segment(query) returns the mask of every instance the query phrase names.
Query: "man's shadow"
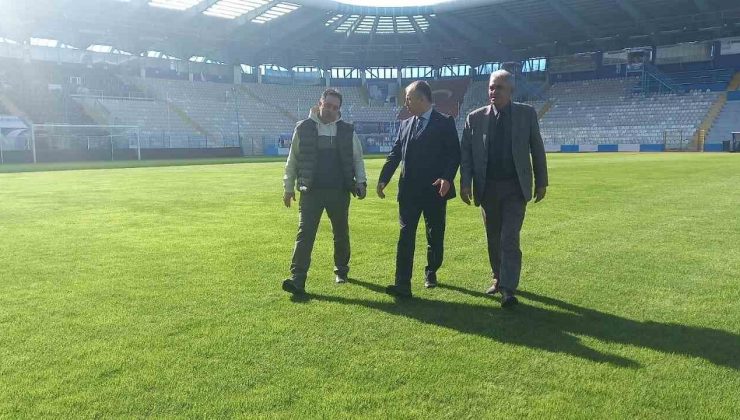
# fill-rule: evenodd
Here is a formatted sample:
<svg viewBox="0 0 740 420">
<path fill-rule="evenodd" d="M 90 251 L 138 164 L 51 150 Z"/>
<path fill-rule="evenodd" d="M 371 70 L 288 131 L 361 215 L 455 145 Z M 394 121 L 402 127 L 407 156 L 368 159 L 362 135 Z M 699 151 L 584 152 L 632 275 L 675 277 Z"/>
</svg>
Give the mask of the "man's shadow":
<svg viewBox="0 0 740 420">
<path fill-rule="evenodd" d="M 302 301 L 319 301 L 361 306 L 408 318 L 460 332 L 489 338 L 500 342 L 540 349 L 555 353 L 563 353 L 593 361 L 625 367 L 640 367 L 636 361 L 613 354 L 606 354 L 585 346 L 577 336 L 587 336 L 604 342 L 624 344 L 651 349 L 669 354 L 677 354 L 704 359 L 718 365 L 740 370 L 740 336 L 726 331 L 681 325 L 672 323 L 642 322 L 600 312 L 522 290 L 519 295 L 523 300 L 518 306 L 510 310 L 500 308 L 490 302 L 491 297 L 483 293 L 441 283 L 438 287 L 489 300 L 478 304 L 431 300 L 417 297 L 395 302 L 358 299 L 316 294 L 307 295 Z M 356 279 L 350 279 L 350 283 L 360 286 L 377 293 L 385 293 L 384 287 Z M 527 299 L 553 308 L 549 309 L 528 305 Z"/>
</svg>

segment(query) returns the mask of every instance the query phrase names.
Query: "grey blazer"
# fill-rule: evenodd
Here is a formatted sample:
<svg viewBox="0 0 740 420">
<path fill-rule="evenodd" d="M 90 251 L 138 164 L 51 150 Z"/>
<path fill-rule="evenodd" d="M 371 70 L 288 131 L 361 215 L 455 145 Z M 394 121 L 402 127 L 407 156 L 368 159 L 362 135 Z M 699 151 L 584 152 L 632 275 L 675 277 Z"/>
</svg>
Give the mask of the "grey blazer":
<svg viewBox="0 0 740 420">
<path fill-rule="evenodd" d="M 548 176 L 545 151 L 543 141 L 541 137 L 536 110 L 530 105 L 512 102 L 511 107 L 512 129 L 512 148 L 514 162 L 522 192 L 527 201 L 532 200 L 533 178 L 535 187 L 544 187 L 548 185 Z M 474 110 L 467 116 L 461 142 L 461 188 L 471 188 L 472 183 L 474 201 L 476 206 L 480 205 L 485 191 L 488 159 L 489 120 L 493 114 L 492 105 Z"/>
</svg>

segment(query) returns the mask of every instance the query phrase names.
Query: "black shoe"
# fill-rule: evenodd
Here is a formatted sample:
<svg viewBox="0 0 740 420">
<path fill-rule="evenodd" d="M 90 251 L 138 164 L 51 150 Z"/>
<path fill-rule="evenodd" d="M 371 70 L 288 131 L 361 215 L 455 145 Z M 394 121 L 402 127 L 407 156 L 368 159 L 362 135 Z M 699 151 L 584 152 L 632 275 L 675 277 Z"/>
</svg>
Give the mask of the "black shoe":
<svg viewBox="0 0 740 420">
<path fill-rule="evenodd" d="M 492 285 L 487 289 L 485 293 L 489 295 L 494 295 L 500 292 L 499 285 L 499 281 L 496 277 L 495 279 L 494 277 Z"/>
<path fill-rule="evenodd" d="M 438 285 L 436 273 L 428 273 L 425 279 L 425 287 L 428 288 L 434 288 Z"/>
<path fill-rule="evenodd" d="M 412 293 L 409 291 L 405 291 L 401 290 L 395 285 L 388 285 L 385 290 L 387 294 L 395 297 L 402 298 L 412 298 Z"/>
<path fill-rule="evenodd" d="M 340 284 L 347 283 L 348 279 L 348 276 L 345 274 L 337 274 L 335 277 L 335 283 Z"/>
<path fill-rule="evenodd" d="M 515 297 L 513 292 L 507 289 L 502 289 L 501 292 L 502 293 L 501 306 L 503 308 L 511 307 L 517 305 L 519 300 Z"/>
<path fill-rule="evenodd" d="M 304 295 L 305 293 L 305 289 L 301 287 L 298 287 L 292 279 L 288 279 L 282 282 L 282 289 L 287 292 L 296 295 Z"/>
</svg>

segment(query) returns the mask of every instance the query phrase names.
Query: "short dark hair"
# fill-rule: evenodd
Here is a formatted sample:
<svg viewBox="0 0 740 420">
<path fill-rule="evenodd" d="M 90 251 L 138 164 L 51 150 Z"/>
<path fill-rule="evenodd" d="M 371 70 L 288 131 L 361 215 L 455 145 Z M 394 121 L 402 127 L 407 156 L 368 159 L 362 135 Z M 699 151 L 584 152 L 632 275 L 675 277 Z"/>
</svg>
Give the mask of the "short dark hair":
<svg viewBox="0 0 740 420">
<path fill-rule="evenodd" d="M 339 99 L 340 104 L 340 108 L 341 107 L 343 100 L 342 94 L 337 91 L 337 90 L 330 88 L 328 88 L 322 93 L 321 98 L 322 101 L 326 99 L 329 96 L 333 96 Z"/>
<path fill-rule="evenodd" d="M 430 103 L 433 102 L 432 95 L 432 91 L 430 86 L 427 82 L 422 80 L 418 80 L 411 83 L 407 88 L 407 90 L 409 93 L 413 91 L 417 92 L 426 98 Z"/>
</svg>

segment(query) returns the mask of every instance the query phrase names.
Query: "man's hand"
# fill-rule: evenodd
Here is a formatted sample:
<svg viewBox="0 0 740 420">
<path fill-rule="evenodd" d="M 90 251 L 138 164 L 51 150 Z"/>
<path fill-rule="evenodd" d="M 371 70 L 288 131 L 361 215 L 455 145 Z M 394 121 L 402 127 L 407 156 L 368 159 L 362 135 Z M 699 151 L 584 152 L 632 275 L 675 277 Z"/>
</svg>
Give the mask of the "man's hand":
<svg viewBox="0 0 740 420">
<path fill-rule="evenodd" d="M 463 202 L 469 205 L 471 204 L 472 194 L 471 188 L 469 188 L 461 187 L 460 191 L 460 195 Z"/>
<path fill-rule="evenodd" d="M 377 183 L 376 192 L 379 198 L 384 199 L 385 197 L 384 190 L 386 186 L 386 184 L 381 182 Z"/>
<path fill-rule="evenodd" d="M 285 192 L 283 196 L 283 200 L 285 207 L 290 208 L 291 206 L 291 201 L 295 201 L 295 193 L 293 192 Z"/>
<path fill-rule="evenodd" d="M 358 199 L 361 200 L 365 198 L 367 194 L 367 184 L 363 182 L 356 185 L 356 190 L 355 192 Z"/>
<path fill-rule="evenodd" d="M 445 197 L 449 191 L 450 189 L 450 182 L 444 179 L 440 178 L 439 178 L 431 185 L 438 187 L 439 189 L 439 193 L 440 197 Z"/>
<path fill-rule="evenodd" d="M 539 187 L 535 189 L 535 203 L 537 203 L 544 199 L 546 195 L 546 187 Z"/>
</svg>

